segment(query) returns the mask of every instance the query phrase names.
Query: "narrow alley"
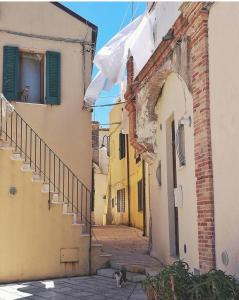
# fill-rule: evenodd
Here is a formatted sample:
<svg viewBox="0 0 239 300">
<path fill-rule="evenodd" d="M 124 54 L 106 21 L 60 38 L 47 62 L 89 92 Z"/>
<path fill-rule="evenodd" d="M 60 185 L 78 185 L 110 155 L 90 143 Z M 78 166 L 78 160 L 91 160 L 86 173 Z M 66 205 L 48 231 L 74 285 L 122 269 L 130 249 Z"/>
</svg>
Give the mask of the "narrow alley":
<svg viewBox="0 0 239 300">
<path fill-rule="evenodd" d="M 162 267 L 162 264 L 156 259 L 150 256 L 149 255 L 149 247 L 148 243 L 149 241 L 148 237 L 144 237 L 142 233 L 139 229 L 133 227 L 129 227 L 124 225 L 108 225 L 106 226 L 95 226 L 93 229 L 93 241 L 103 245 L 102 250 L 113 255 L 110 259 L 110 263 L 111 267 L 117 269 L 126 268 L 128 271 L 138 273 L 144 274 L 151 273 L 149 274 L 158 273 Z"/>
</svg>

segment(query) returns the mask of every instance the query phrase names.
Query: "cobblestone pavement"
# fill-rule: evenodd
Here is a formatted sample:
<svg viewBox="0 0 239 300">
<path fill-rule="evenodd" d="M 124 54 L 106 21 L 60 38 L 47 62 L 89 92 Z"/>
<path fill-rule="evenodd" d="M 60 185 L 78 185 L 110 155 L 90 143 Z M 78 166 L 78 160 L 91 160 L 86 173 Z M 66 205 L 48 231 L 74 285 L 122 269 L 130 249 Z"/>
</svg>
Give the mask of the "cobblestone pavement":
<svg viewBox="0 0 239 300">
<path fill-rule="evenodd" d="M 38 281 L 10 284 L 0 285 L 0 300 L 13 300 L 17 299 L 38 300 L 50 299 L 55 300 L 106 300 L 146 300 L 146 296 L 141 288 L 140 284 L 132 283 L 128 282 L 125 288 L 116 288 L 116 283 L 114 279 L 98 276 L 87 277 L 76 277 L 43 281 Z"/>
<path fill-rule="evenodd" d="M 93 240 L 103 245 L 103 250 L 108 253 L 112 254 L 111 262 L 115 265 L 132 265 L 138 267 L 139 269 L 143 268 L 143 269 L 147 268 L 151 270 L 159 270 L 162 268 L 162 264 L 157 260 L 152 257 L 148 255 L 148 238 L 142 236 L 142 231 L 135 228 L 121 225 L 109 225 L 105 226 L 97 226 L 93 227 Z"/>
</svg>

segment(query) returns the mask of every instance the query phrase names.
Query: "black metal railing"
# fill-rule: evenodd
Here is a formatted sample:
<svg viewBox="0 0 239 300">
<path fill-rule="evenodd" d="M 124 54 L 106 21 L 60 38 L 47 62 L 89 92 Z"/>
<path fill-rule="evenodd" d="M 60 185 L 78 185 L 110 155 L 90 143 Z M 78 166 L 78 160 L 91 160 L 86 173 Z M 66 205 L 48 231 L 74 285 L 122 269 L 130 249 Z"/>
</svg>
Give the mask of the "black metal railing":
<svg viewBox="0 0 239 300">
<path fill-rule="evenodd" d="M 0 96 L 0 138 L 8 145 L 15 148 L 14 152 L 24 160 L 25 166 L 33 170 L 35 179 L 43 180 L 44 187 L 49 194 L 49 210 L 54 199 L 54 195 L 57 195 L 59 201 L 66 204 L 68 214 L 73 212 L 76 216 L 76 221 L 85 225 L 85 231 L 89 232 L 91 225 L 91 191 L 87 187 L 59 157 L 19 114 L 14 108 L 1 93 Z"/>
</svg>

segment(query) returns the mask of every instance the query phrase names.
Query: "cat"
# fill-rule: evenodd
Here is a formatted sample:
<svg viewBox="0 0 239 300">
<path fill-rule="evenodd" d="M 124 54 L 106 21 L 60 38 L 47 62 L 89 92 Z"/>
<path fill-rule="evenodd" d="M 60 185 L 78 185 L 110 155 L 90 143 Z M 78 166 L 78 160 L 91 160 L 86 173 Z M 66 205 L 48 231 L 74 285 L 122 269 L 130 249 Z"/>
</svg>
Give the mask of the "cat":
<svg viewBox="0 0 239 300">
<path fill-rule="evenodd" d="M 21 92 L 21 101 L 26 102 L 28 101 L 29 96 L 30 86 L 24 86 L 23 90 Z"/>
<path fill-rule="evenodd" d="M 114 278 L 116 279 L 117 287 L 121 287 L 120 288 L 124 285 L 126 284 L 126 270 L 122 269 L 119 271 L 114 272 L 113 277 Z"/>
</svg>

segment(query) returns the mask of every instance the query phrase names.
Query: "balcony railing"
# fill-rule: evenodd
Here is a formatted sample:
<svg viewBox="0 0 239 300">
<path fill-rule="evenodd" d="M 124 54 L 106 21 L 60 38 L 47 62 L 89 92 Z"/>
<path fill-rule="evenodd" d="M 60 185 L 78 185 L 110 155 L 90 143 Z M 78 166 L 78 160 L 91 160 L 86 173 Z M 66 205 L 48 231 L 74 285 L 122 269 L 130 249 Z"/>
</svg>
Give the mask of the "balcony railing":
<svg viewBox="0 0 239 300">
<path fill-rule="evenodd" d="M 54 201 L 55 194 L 57 197 L 57 201 L 66 204 L 68 214 L 69 213 L 74 213 L 76 217 L 76 222 L 81 223 L 85 225 L 85 231 L 89 232 L 91 225 L 91 192 L 87 187 L 73 172 L 62 160 L 18 113 L 2 94 L 0 94 L 0 138 L 8 145 L 15 148 L 14 153 L 24 160 L 24 166 L 33 169 L 35 180 L 43 180 L 45 189 L 49 194 L 48 204 L 50 209 L 52 201 Z"/>
</svg>

